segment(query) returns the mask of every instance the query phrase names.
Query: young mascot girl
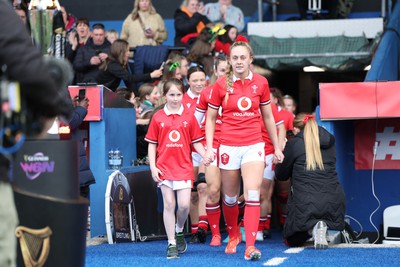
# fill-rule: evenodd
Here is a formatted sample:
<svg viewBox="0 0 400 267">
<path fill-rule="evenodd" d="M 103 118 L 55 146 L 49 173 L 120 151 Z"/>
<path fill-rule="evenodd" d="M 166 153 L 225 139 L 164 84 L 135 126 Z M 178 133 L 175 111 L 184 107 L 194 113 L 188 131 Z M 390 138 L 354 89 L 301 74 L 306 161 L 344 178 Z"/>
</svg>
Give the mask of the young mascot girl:
<svg viewBox="0 0 400 267">
<path fill-rule="evenodd" d="M 214 86 L 209 100 L 206 123 L 206 134 L 207 150 L 205 158 L 214 161 L 213 144 L 213 139 L 218 108 L 222 107 L 222 122 L 220 138 L 219 159 L 219 166 L 221 170 L 223 201 L 223 210 L 230 239 L 224 253 L 231 254 L 236 253 L 236 247 L 239 240 L 237 228 L 238 212 L 237 200 L 240 186 L 240 175 L 242 175 L 244 196 L 246 205 L 244 217 L 244 224 L 246 235 L 246 248 L 244 258 L 248 260 L 259 260 L 262 253 L 254 246 L 260 215 L 260 187 L 263 179 L 264 161 L 264 146 L 259 121 L 261 115 L 274 147 L 274 155 L 280 163 L 284 158 L 278 143 L 275 122 L 271 111 L 268 81 L 263 77 L 255 73 L 251 72 L 249 68 L 253 59 L 253 53 L 244 36 L 231 45 L 228 69 L 226 77 L 220 78 Z"/>
<path fill-rule="evenodd" d="M 164 223 L 168 239 L 167 258 L 179 258 L 179 253 L 185 252 L 187 247 L 183 233 L 184 224 L 189 214 L 191 187 L 192 189 L 194 177 L 191 153 L 191 143 L 200 155 L 204 155 L 205 151 L 203 146 L 200 142 L 203 138 L 198 124 L 193 114 L 185 112 L 181 102 L 184 92 L 183 85 L 181 81 L 177 79 L 170 79 L 164 85 L 164 95 L 166 102 L 165 107 L 153 115 L 145 140 L 149 142 L 148 153 L 151 173 L 153 179 L 161 189 L 164 207 L 163 215 Z M 175 211 L 176 203 L 174 190 L 177 194 L 178 207 L 175 220 Z M 204 164 L 209 164 L 205 160 Z"/>
</svg>

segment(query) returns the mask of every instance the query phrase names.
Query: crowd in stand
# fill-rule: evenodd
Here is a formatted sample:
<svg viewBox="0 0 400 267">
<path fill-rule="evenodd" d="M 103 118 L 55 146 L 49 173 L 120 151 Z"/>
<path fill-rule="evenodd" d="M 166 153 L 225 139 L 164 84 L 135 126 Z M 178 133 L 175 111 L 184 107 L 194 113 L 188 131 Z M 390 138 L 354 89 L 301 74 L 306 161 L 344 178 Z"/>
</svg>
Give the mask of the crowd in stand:
<svg viewBox="0 0 400 267">
<path fill-rule="evenodd" d="M 164 59 L 164 63 L 146 74 L 133 73 L 129 61 L 132 56 L 130 49 L 146 45 L 159 46 L 167 39 L 168 34 L 163 20 L 150 0 L 135 0 L 132 11 L 124 20 L 121 32 L 105 28 L 101 23 L 91 25 L 87 18 L 76 18 L 61 8 L 67 36 L 66 57 L 71 63 L 75 72 L 74 84 L 91 83 L 102 84 L 135 105 L 137 117 L 137 153 L 140 164 L 148 164 L 154 180 L 161 189 L 164 203 L 164 222 L 168 239 L 167 258 L 178 258 L 187 248 L 183 232 L 184 223 L 190 216 L 192 236 L 189 243 L 206 243 L 207 231 L 211 231 L 211 246 L 222 246 L 219 224 L 222 209 L 229 236 L 225 253 L 230 254 L 236 253 L 236 247 L 242 240 L 246 242 L 245 260 L 259 260 L 261 253 L 254 244 L 270 237 L 272 206 L 275 178 L 274 166 L 284 165 L 286 169 L 279 168 L 279 179 L 276 193 L 280 224 L 285 230 L 285 235 L 288 245 L 299 245 L 314 236 L 316 248 L 326 248 L 326 233 L 327 225 L 332 229 L 343 229 L 344 197 L 336 208 L 334 223 L 330 218 L 330 210 L 304 212 L 305 227 L 297 227 L 294 217 L 290 212 L 298 212 L 292 205 L 289 209 L 290 226 L 285 225 L 286 203 L 297 205 L 290 187 L 297 178 L 294 167 L 293 151 L 289 152 L 285 147 L 301 146 L 306 148 L 304 160 L 300 162 L 316 177 L 323 179 L 328 164 L 334 163 L 332 151 L 329 151 L 329 163 L 324 164 L 326 158 L 315 152 L 309 158 L 308 145 L 318 139 L 328 143 L 326 147 L 332 148 L 332 136 L 316 126 L 314 117 L 302 114 L 296 116 L 296 102 L 291 96 L 285 95 L 277 88 L 270 88 L 267 79 L 253 70 L 253 50 L 241 33 L 245 26 L 243 12 L 229 0 L 222 0 L 204 5 L 197 0 L 185 0 L 174 14 L 175 46 L 186 47 L 183 51 L 173 51 Z M 15 9 L 22 19 L 26 18 L 26 10 L 17 5 Z M 331 184 L 338 180 L 330 164 Z M 330 194 L 342 196 L 341 188 L 335 188 Z M 298 133 L 304 139 L 302 144 L 294 135 Z M 314 141 L 306 139 L 312 130 Z M 319 141 L 312 147 L 319 151 Z M 318 137 L 318 131 L 323 133 L 324 137 Z M 177 190 L 177 201 L 173 192 Z M 175 213 L 175 202 L 179 206 Z M 87 103 L 79 105 L 87 108 Z"/>
</svg>

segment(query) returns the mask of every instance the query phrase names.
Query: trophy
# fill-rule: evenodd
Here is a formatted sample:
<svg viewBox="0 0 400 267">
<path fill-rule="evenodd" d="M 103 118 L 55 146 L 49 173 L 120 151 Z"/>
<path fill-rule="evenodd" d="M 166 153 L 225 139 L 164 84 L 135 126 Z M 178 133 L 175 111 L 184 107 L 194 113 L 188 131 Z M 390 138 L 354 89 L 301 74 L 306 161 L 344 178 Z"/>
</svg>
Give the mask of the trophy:
<svg viewBox="0 0 400 267">
<path fill-rule="evenodd" d="M 50 55 L 59 58 L 65 58 L 65 48 L 66 34 L 60 6 L 58 0 L 32 0 L 29 5 L 29 18 L 32 34 L 35 41 L 44 55 Z"/>
</svg>

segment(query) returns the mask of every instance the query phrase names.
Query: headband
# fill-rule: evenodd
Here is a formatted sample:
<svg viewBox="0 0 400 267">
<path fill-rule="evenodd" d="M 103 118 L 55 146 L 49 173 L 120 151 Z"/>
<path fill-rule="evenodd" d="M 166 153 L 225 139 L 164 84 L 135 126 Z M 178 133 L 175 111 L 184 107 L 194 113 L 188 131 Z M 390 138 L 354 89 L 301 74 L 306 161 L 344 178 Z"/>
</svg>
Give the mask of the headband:
<svg viewBox="0 0 400 267">
<path fill-rule="evenodd" d="M 178 62 L 174 62 L 169 68 L 169 70 L 170 72 L 178 67 L 180 67 L 180 63 Z"/>
</svg>

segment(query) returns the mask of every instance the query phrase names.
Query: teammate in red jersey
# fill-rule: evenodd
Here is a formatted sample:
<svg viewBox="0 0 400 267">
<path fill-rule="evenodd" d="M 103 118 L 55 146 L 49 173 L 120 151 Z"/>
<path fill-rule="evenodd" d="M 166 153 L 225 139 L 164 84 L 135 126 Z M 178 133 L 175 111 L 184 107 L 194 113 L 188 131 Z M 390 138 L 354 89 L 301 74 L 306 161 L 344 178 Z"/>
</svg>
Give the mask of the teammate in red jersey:
<svg viewBox="0 0 400 267">
<path fill-rule="evenodd" d="M 194 178 L 191 154 L 192 146 L 203 156 L 205 152 L 203 145 L 199 142 L 203 139 L 200 128 L 193 114 L 184 111 L 182 100 L 184 89 L 182 82 L 177 79 L 170 79 L 164 85 L 164 95 L 166 102 L 164 108 L 153 115 L 145 140 L 149 142 L 148 153 L 151 173 L 154 181 L 158 183 L 162 193 L 164 206 L 163 217 L 168 240 L 167 258 L 178 258 L 180 253 L 185 252 L 187 247 L 184 237 L 183 231 L 184 225 L 189 213 L 191 188 L 192 188 Z M 175 195 L 174 191 L 177 191 L 177 197 L 178 207 L 175 219 Z"/>
<path fill-rule="evenodd" d="M 220 207 L 220 199 L 221 179 L 220 170 L 215 159 L 205 170 L 205 175 L 207 186 L 207 195 L 206 212 L 212 235 L 212 239 L 209 246 L 221 246 L 221 237 L 219 225 L 221 212 Z M 205 120 L 204 120 L 208 106 L 209 97 L 213 87 L 212 85 L 202 90 L 200 95 L 195 114 L 196 119 L 201 126 L 202 133 L 205 134 Z M 219 56 L 215 59 L 214 70 L 214 75 L 218 78 L 224 76 L 226 72 L 227 62 L 226 57 Z M 222 123 L 220 113 L 217 118 L 214 135 L 213 150 L 216 154 L 219 146 L 220 129 Z M 205 138 L 203 141 L 206 147 Z"/>
<path fill-rule="evenodd" d="M 207 187 L 205 179 L 205 166 L 201 164 L 202 158 L 198 153 L 192 151 L 192 155 L 194 170 L 195 181 L 191 196 L 191 204 L 190 211 L 191 229 L 192 235 L 189 243 L 206 243 L 206 236 L 208 228 L 208 221 L 205 208 L 207 199 Z M 206 86 L 206 74 L 202 67 L 197 66 L 193 66 L 189 68 L 187 75 L 187 79 L 189 87 L 188 90 L 183 97 L 182 103 L 187 110 L 192 114 L 194 114 L 200 94 Z"/>
<path fill-rule="evenodd" d="M 264 147 L 259 120 L 262 115 L 265 126 L 273 144 L 275 156 L 280 163 L 284 157 L 278 143 L 275 122 L 271 111 L 268 81 L 260 75 L 251 72 L 249 68 L 253 59 L 253 53 L 251 47 L 242 38 L 231 46 L 227 76 L 218 80 L 213 89 L 209 102 L 206 123 L 206 138 L 207 146 L 206 159 L 214 161 L 214 154 L 212 147 L 218 109 L 222 106 L 222 122 L 219 155 L 219 166 L 221 170 L 223 199 L 223 209 L 230 239 L 224 253 L 232 254 L 236 252 L 236 248 L 239 239 L 237 235 L 238 206 L 237 201 L 240 184 L 240 174 L 242 175 L 246 205 L 244 217 L 244 223 L 246 234 L 246 249 L 244 257 L 247 260 L 259 260 L 262 253 L 254 246 L 260 215 L 260 188 L 262 181 L 264 166 Z"/>
<path fill-rule="evenodd" d="M 277 88 L 271 88 L 270 92 L 271 94 L 271 98 L 272 102 L 276 104 L 280 115 L 283 119 L 285 128 L 287 132 L 287 136 L 288 140 L 292 135 L 293 137 L 293 133 L 294 125 L 293 127 L 294 116 L 288 111 L 283 108 L 284 104 L 281 90 Z M 286 216 L 286 210 L 287 202 L 290 190 L 290 181 L 288 180 L 286 181 L 277 181 L 277 185 L 278 191 L 276 195 L 276 199 L 277 199 L 276 203 L 279 219 L 280 224 L 282 228 L 285 224 Z M 267 222 L 266 229 L 269 225 Z"/>
<path fill-rule="evenodd" d="M 263 179 L 262 184 L 260 190 L 260 217 L 257 235 L 256 236 L 256 241 L 264 241 L 264 235 L 267 239 L 271 236 L 270 229 L 270 222 L 271 218 L 272 204 L 271 200 L 273 192 L 274 186 L 274 176 L 275 178 L 274 169 L 275 165 L 274 156 L 274 148 L 270 138 L 266 130 L 262 121 L 261 120 L 262 133 L 263 139 L 265 143 L 265 167 L 263 175 Z M 281 149 L 283 150 L 285 142 L 286 134 L 286 130 L 284 124 L 284 120 L 279 111 L 277 106 L 273 103 L 271 103 L 271 108 L 274 118 L 278 132 L 278 139 Z"/>
</svg>

